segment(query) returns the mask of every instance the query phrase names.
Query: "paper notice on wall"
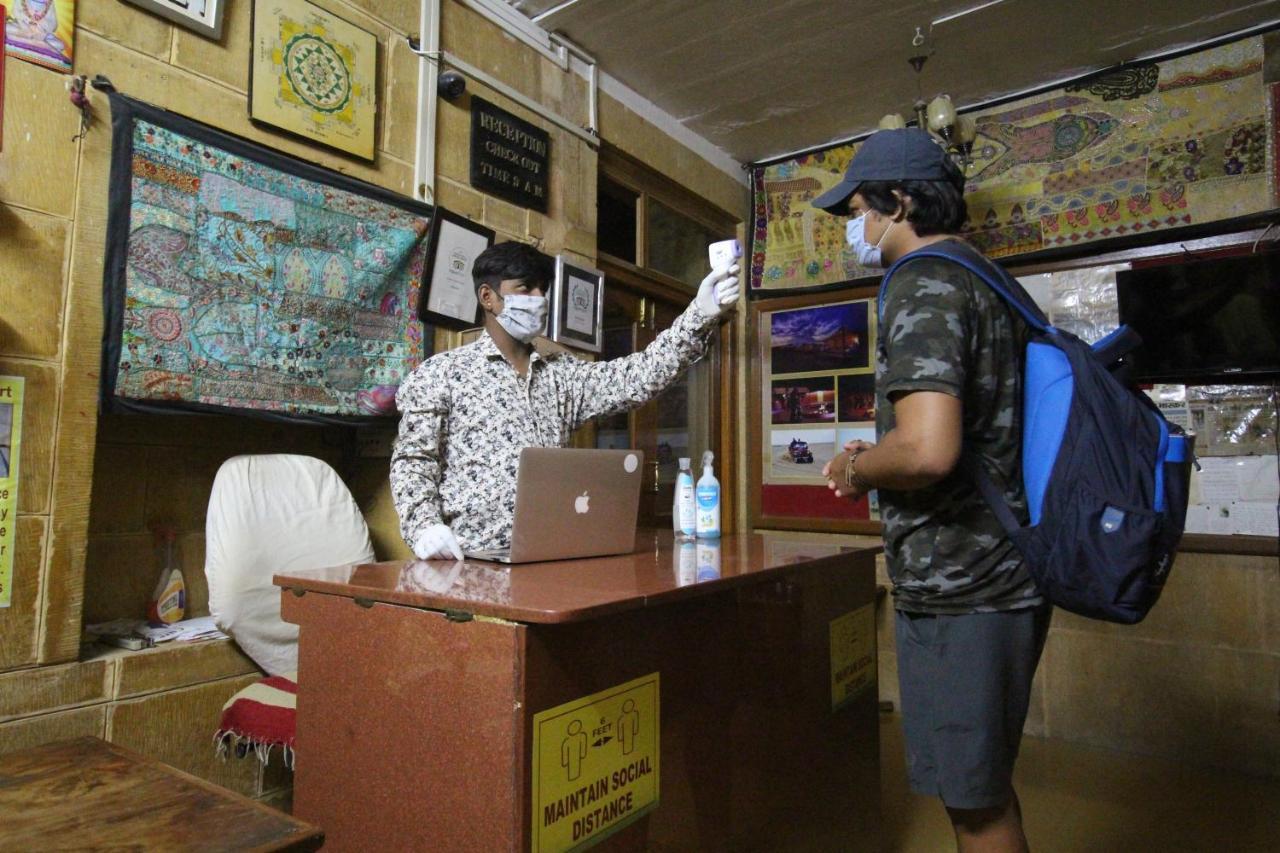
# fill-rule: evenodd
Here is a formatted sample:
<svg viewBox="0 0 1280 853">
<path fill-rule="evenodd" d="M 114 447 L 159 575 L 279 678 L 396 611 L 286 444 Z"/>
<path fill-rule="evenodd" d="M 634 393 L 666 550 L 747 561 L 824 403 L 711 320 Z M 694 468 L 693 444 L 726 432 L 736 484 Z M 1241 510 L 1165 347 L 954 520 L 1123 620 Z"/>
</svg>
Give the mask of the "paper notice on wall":
<svg viewBox="0 0 1280 853">
<path fill-rule="evenodd" d="M 1277 456 L 1234 457 L 1199 457 L 1200 471 L 1192 471 L 1190 499 L 1192 503 L 1215 504 L 1226 504 L 1238 502 L 1275 502 L 1280 499 L 1280 482 L 1277 478 Z"/>
<path fill-rule="evenodd" d="M 1249 535 L 1272 536 L 1280 536 L 1280 518 L 1277 514 L 1277 506 L 1275 502 L 1241 502 L 1231 506 L 1231 515 L 1236 533 Z"/>
<path fill-rule="evenodd" d="M 1184 528 L 1185 533 L 1198 534 L 1229 535 L 1231 532 L 1225 505 L 1212 505 L 1200 503 L 1188 505 Z"/>
<path fill-rule="evenodd" d="M 1269 502 L 1273 504 L 1280 500 L 1280 475 L 1278 475 L 1278 459 L 1276 455 L 1255 457 L 1239 457 L 1234 460 L 1237 464 L 1237 474 L 1240 485 L 1240 500 L 1250 502 Z"/>
<path fill-rule="evenodd" d="M 16 534 L 16 519 L 24 385 L 25 381 L 23 377 L 0 376 L 0 608 L 9 608 L 12 599 L 13 565 Z"/>
<path fill-rule="evenodd" d="M 1186 386 L 1182 385 L 1158 384 L 1146 392 L 1164 416 L 1170 423 L 1178 425 L 1186 431 L 1191 432 L 1191 416 L 1188 404 Z"/>
<path fill-rule="evenodd" d="M 1219 535 L 1238 535 L 1275 536 L 1280 535 L 1280 518 L 1277 514 L 1277 505 L 1273 502 L 1234 502 L 1219 504 L 1194 504 L 1188 506 L 1185 527 L 1185 533 L 1199 533 Z"/>
</svg>

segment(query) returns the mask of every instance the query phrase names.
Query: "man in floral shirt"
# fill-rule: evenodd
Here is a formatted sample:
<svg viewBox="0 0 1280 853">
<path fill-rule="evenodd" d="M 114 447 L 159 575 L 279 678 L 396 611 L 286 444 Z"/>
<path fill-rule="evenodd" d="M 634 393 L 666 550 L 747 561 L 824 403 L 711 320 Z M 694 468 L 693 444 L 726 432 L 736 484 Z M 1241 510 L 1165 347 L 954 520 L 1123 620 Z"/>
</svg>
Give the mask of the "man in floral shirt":
<svg viewBox="0 0 1280 853">
<path fill-rule="evenodd" d="M 464 551 L 509 547 L 515 503 L 515 485 L 520 451 L 525 447 L 564 447 L 572 432 L 591 418 L 636 408 L 661 393 L 706 352 L 707 340 L 720 319 L 732 311 L 739 297 L 738 266 L 706 276 L 691 306 L 643 351 L 611 361 L 585 362 L 567 354 L 539 355 L 532 343 L 546 328 L 548 284 L 551 276 L 545 257 L 528 245 L 508 241 L 485 250 L 477 259 L 472 273 L 484 318 L 485 333 L 474 343 L 436 355 L 421 364 L 401 386 L 396 399 L 402 418 L 391 462 L 390 479 L 403 537 L 419 559 L 462 558 Z"/>
</svg>

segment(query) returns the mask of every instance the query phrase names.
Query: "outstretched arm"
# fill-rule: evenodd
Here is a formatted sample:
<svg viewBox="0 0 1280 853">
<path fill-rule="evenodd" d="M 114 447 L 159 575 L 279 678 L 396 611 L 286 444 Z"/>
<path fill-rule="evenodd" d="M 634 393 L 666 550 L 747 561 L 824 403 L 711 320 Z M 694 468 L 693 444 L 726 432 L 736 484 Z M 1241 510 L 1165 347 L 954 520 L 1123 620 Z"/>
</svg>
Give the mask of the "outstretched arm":
<svg viewBox="0 0 1280 853">
<path fill-rule="evenodd" d="M 713 272 L 703 280 L 697 296 L 687 309 L 643 351 L 613 360 L 576 364 L 573 375 L 574 429 L 591 418 L 638 407 L 658 395 L 678 379 L 685 370 L 705 354 L 710 335 L 721 318 L 732 311 L 739 297 L 738 266 L 722 272 Z"/>
</svg>

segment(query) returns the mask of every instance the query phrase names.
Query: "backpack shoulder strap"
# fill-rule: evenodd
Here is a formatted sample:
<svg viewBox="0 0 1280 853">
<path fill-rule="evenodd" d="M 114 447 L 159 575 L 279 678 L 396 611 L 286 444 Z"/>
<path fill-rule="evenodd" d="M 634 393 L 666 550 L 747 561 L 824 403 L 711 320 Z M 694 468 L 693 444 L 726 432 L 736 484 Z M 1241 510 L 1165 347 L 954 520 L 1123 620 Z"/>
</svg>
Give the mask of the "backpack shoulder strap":
<svg viewBox="0 0 1280 853">
<path fill-rule="evenodd" d="M 964 267 L 986 283 L 990 288 L 1006 302 L 1034 329 L 1040 332 L 1048 332 L 1049 325 L 1048 318 L 1016 279 L 1001 267 L 988 259 L 967 244 L 956 240 L 944 240 L 916 250 L 898 259 L 887 271 L 883 278 L 878 299 L 878 317 L 883 322 L 883 306 L 888 282 L 896 270 L 905 263 L 923 257 L 933 257 L 945 259 Z"/>
<path fill-rule="evenodd" d="M 983 281 L 1001 298 L 1017 312 L 1032 329 L 1044 333 L 1050 329 L 1047 317 L 1016 279 L 967 244 L 946 239 L 904 255 L 888 269 L 882 282 L 878 300 L 878 317 L 883 323 L 883 305 L 888 282 L 895 271 L 903 264 L 920 257 L 935 257 L 945 259 L 964 267 Z M 962 449 L 959 467 L 977 490 L 1007 533 L 1013 534 L 1023 528 L 1000 488 L 996 485 L 977 454 L 966 444 Z"/>
</svg>

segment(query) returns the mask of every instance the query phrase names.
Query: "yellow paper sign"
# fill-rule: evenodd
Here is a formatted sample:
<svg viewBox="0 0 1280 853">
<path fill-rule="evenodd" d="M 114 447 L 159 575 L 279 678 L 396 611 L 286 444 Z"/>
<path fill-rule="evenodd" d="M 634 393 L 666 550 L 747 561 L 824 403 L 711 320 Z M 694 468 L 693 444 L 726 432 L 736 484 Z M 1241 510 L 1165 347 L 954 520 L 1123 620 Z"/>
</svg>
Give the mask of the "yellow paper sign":
<svg viewBox="0 0 1280 853">
<path fill-rule="evenodd" d="M 24 378 L 0 376 L 0 608 L 7 608 L 11 605 L 14 542 L 16 537 L 17 498 L 24 384 Z"/>
<path fill-rule="evenodd" d="M 655 808 L 659 799 L 659 673 L 654 673 L 536 714 L 533 720 L 532 778 L 532 851 L 582 851 Z"/>
<path fill-rule="evenodd" d="M 829 623 L 830 638 L 832 710 L 836 711 L 876 682 L 876 641 L 873 603 L 838 617 Z"/>
</svg>

